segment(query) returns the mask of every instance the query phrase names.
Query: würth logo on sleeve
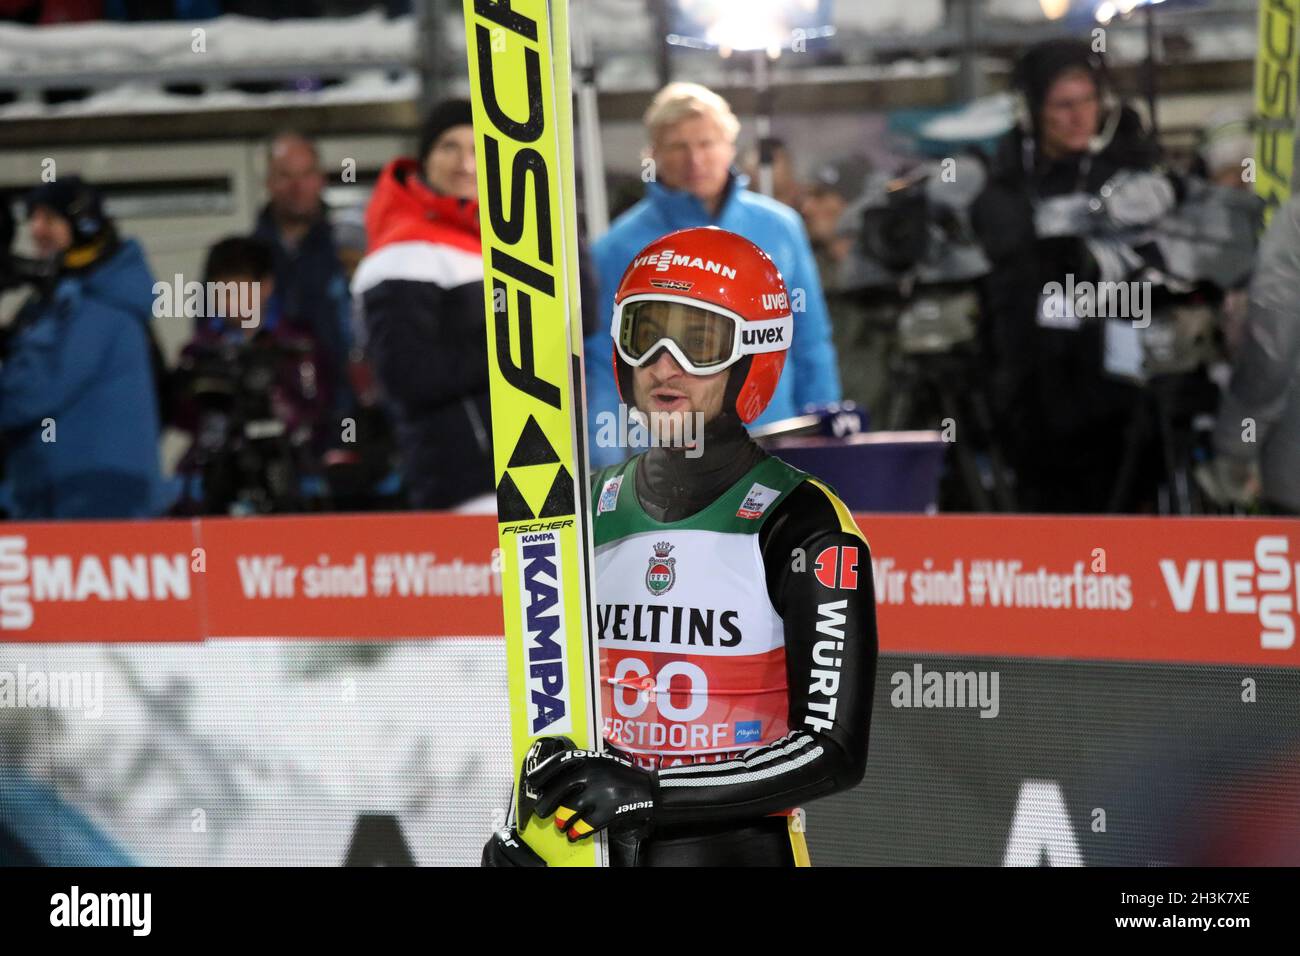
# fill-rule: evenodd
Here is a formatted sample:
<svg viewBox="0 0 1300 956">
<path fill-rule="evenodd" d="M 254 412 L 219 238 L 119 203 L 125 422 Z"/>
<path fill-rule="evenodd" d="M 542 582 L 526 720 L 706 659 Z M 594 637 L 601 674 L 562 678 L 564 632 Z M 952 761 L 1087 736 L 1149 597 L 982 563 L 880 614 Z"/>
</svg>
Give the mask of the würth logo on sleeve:
<svg viewBox="0 0 1300 956">
<path fill-rule="evenodd" d="M 675 547 L 667 542 L 658 542 L 653 547 L 654 554 L 649 560 L 649 567 L 646 574 L 645 582 L 648 589 L 654 595 L 662 595 L 672 588 L 676 578 L 675 569 L 676 559 L 668 556 Z"/>
<path fill-rule="evenodd" d="M 804 723 L 813 729 L 824 732 L 833 729 L 836 717 L 845 634 L 847 599 L 819 604 L 816 629 L 821 636 L 813 646 L 812 657 L 814 666 L 808 671 L 813 683 L 809 685 Z M 825 716 L 816 716 L 814 712 Z"/>
<path fill-rule="evenodd" d="M 844 589 L 855 590 L 858 585 L 858 548 L 854 546 L 832 546 L 824 549 L 818 554 L 813 565 L 814 574 L 821 585 L 830 589 Z"/>
</svg>

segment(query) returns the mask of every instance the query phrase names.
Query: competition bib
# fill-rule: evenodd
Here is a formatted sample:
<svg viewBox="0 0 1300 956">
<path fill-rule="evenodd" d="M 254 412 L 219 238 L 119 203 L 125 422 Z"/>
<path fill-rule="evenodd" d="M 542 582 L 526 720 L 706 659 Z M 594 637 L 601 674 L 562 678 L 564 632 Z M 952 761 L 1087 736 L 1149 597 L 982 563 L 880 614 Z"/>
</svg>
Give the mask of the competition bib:
<svg viewBox="0 0 1300 956">
<path fill-rule="evenodd" d="M 593 491 L 596 502 L 596 628 L 600 658 L 604 735 L 609 744 L 653 766 L 718 759 L 786 736 L 788 707 L 783 623 L 768 596 L 758 534 L 776 502 L 806 477 L 776 459 L 765 459 L 705 510 L 679 522 L 657 522 L 646 514 L 635 497 L 635 458 L 615 472 L 604 472 Z"/>
</svg>

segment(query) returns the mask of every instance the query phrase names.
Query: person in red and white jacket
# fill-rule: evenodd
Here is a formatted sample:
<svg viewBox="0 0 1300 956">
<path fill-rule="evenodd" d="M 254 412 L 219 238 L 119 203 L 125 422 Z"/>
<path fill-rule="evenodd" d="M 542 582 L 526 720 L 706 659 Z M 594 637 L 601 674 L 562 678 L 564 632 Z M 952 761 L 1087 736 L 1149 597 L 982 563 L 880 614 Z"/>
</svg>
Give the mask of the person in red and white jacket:
<svg viewBox="0 0 1300 956">
<path fill-rule="evenodd" d="M 408 503 L 418 509 L 447 509 L 493 492 L 489 377 L 474 142 L 469 101 L 447 100 L 434 106 L 422 126 L 417 157 L 396 158 L 383 169 L 365 214 L 369 251 L 354 273 L 351 289 L 368 353 L 396 426 Z"/>
</svg>

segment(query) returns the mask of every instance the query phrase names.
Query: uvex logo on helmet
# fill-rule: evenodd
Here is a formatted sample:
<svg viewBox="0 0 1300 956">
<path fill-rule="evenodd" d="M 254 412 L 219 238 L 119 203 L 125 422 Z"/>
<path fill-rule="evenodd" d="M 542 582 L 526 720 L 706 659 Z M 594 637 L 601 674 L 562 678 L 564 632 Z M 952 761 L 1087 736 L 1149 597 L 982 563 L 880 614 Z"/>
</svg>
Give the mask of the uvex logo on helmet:
<svg viewBox="0 0 1300 956">
<path fill-rule="evenodd" d="M 758 329 L 741 329 L 742 343 L 747 345 L 784 343 L 784 328 L 775 326 Z"/>
<path fill-rule="evenodd" d="M 757 418 L 771 401 L 794 333 L 787 290 L 779 271 L 764 251 L 742 236 L 712 226 L 680 230 L 656 239 L 637 253 L 627 268 L 614 297 L 613 334 L 615 341 L 613 363 L 620 396 L 625 403 L 632 400 L 631 375 L 635 352 L 625 360 L 619 353 L 619 322 L 625 301 L 645 298 L 673 301 L 724 316 L 736 324 L 733 355 L 703 374 L 730 369 L 723 409 L 731 410 L 746 424 Z M 653 357 L 654 352 L 646 352 L 643 361 Z"/>
</svg>

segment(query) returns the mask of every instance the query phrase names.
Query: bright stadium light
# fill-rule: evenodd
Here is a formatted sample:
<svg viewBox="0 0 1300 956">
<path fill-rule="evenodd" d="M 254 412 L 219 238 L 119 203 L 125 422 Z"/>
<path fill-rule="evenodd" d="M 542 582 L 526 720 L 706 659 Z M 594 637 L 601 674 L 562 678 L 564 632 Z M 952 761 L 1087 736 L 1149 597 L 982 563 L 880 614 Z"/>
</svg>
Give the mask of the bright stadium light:
<svg viewBox="0 0 1300 956">
<path fill-rule="evenodd" d="M 804 53 L 806 41 L 831 37 L 836 33 L 835 27 L 825 21 L 830 19 L 830 0 L 677 0 L 676 9 L 681 32 L 669 33 L 665 39 L 669 45 L 716 52 L 725 59 L 734 53 L 747 54 L 753 65 L 756 98 L 755 127 L 760 145 L 757 189 L 765 195 L 772 195 L 774 175 L 770 148 L 773 110 L 769 70 L 785 48 Z"/>
<path fill-rule="evenodd" d="M 750 0 L 744 4 L 731 0 L 679 0 L 679 10 L 703 27 L 702 41 L 709 47 L 717 49 L 724 57 L 733 52 L 766 51 L 770 57 L 776 58 L 782 49 L 789 46 L 796 26 L 806 23 L 818 12 L 819 0 Z"/>
<path fill-rule="evenodd" d="M 1117 17 L 1126 18 L 1136 10 L 1146 7 L 1153 7 L 1164 2 L 1164 0 L 1104 0 L 1095 7 L 1094 14 L 1096 21 L 1104 25 L 1109 23 Z M 1050 0 L 1040 0 L 1045 6 Z"/>
<path fill-rule="evenodd" d="M 1104 0 L 1094 8 L 1095 21 L 1107 27 L 1117 18 L 1126 20 L 1137 10 L 1142 9 L 1145 23 L 1146 49 L 1142 73 L 1150 125 L 1153 133 L 1158 129 L 1157 116 L 1157 95 L 1158 79 L 1156 57 L 1155 7 L 1166 0 Z"/>
<path fill-rule="evenodd" d="M 1070 5 L 1070 0 L 1040 0 L 1040 6 L 1045 17 L 1049 20 L 1057 20 L 1062 18 L 1068 10 Z"/>
</svg>

